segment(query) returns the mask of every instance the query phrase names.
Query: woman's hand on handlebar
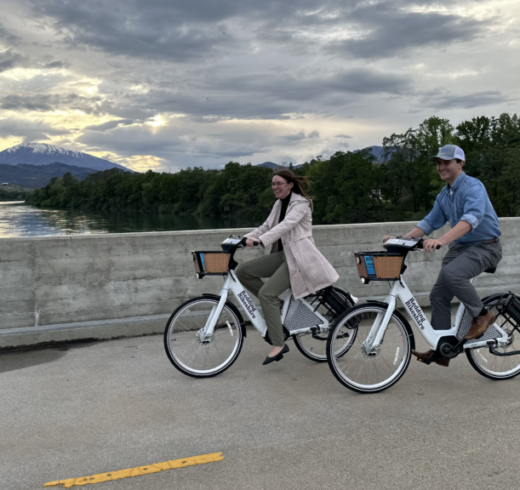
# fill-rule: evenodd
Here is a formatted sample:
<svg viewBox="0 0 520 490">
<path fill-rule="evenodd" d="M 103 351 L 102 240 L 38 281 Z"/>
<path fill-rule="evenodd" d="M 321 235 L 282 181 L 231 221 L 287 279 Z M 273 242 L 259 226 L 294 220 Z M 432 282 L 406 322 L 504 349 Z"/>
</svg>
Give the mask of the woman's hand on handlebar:
<svg viewBox="0 0 520 490">
<path fill-rule="evenodd" d="M 423 242 L 423 250 L 427 252 L 431 252 L 442 247 L 443 243 L 438 239 L 428 239 Z"/>
<path fill-rule="evenodd" d="M 261 241 L 257 238 L 253 238 L 247 237 L 245 245 L 247 246 L 245 247 L 250 247 L 257 246 L 261 244 Z"/>
<path fill-rule="evenodd" d="M 383 243 L 385 243 L 390 239 L 391 239 L 396 237 L 385 235 L 383 238 Z"/>
</svg>

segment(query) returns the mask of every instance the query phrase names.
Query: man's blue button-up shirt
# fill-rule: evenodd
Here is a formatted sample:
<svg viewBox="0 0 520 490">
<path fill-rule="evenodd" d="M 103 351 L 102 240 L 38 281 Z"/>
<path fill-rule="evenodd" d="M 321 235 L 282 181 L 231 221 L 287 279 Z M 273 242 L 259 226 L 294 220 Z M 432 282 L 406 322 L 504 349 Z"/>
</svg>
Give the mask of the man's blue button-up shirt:
<svg viewBox="0 0 520 490">
<path fill-rule="evenodd" d="M 487 194 L 485 187 L 480 181 L 462 172 L 451 186 L 444 187 L 437 197 L 433 209 L 417 226 L 428 235 L 442 227 L 448 222 L 454 227 L 460 221 L 464 221 L 470 224 L 472 229 L 466 234 L 454 242 L 460 244 L 469 244 L 497 238 L 501 235 L 497 216 Z"/>
</svg>

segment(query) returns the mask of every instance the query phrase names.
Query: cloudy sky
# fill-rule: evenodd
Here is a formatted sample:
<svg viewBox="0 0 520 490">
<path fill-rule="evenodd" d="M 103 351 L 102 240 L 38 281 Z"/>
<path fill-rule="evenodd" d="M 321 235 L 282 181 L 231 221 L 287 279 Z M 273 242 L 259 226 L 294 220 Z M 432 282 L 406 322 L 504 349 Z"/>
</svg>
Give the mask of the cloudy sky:
<svg viewBox="0 0 520 490">
<path fill-rule="evenodd" d="M 93 154 L 139 170 L 173 171 L 190 166 L 218 168 L 230 160 L 256 164 L 267 161 L 301 163 L 314 157 L 381 144 L 382 137 L 414 127 L 433 114 L 458 122 L 481 115 L 498 115 L 503 112 L 518 113 L 520 86 L 520 2 L 513 0 L 367 1 L 261 0 L 0 0 L 2 12 L 0 19 L 0 150 L 25 142 L 37 141 Z"/>
</svg>

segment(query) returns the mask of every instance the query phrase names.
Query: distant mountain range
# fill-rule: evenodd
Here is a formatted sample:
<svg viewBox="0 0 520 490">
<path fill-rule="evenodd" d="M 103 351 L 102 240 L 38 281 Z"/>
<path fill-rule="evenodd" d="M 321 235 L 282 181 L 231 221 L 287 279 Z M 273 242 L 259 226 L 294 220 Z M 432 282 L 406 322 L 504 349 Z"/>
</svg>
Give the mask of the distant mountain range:
<svg viewBox="0 0 520 490">
<path fill-rule="evenodd" d="M 132 172 L 131 170 L 107 160 L 95 157 L 86 153 L 71 151 L 51 145 L 39 143 L 31 143 L 24 145 L 18 145 L 0 152 L 0 183 L 8 183 L 30 188 L 38 188 L 46 186 L 52 177 L 62 177 L 65 173 L 69 172 L 79 180 L 85 179 L 89 174 L 114 168 Z"/>
<path fill-rule="evenodd" d="M 40 143 L 30 143 L 23 145 L 18 145 L 0 152 L 0 183 L 7 183 L 29 188 L 38 188 L 46 186 L 52 177 L 62 177 L 65 173 L 69 172 L 79 180 L 85 179 L 89 174 L 99 171 L 115 168 L 127 171 L 132 171 L 120 165 L 111 162 L 85 153 L 72 151 L 51 145 Z M 371 150 L 378 162 L 383 162 L 383 146 L 370 146 Z M 258 165 L 259 167 L 278 168 L 283 166 L 269 161 Z M 302 164 L 293 166 L 298 169 Z"/>
<path fill-rule="evenodd" d="M 53 177 L 62 177 L 65 173 L 69 172 L 79 180 L 83 180 L 92 173 L 98 172 L 97 170 L 58 163 L 54 163 L 47 165 L 39 165 L 20 164 L 16 165 L 4 164 L 0 164 L 0 183 L 6 183 L 13 184 L 28 188 L 38 188 L 45 187 Z"/>
<path fill-rule="evenodd" d="M 277 164 L 272 162 L 265 162 L 261 164 L 256 165 L 259 167 L 266 167 L 271 169 L 275 169 L 280 167 L 281 166 Z"/>
<path fill-rule="evenodd" d="M 23 145 L 19 145 L 12 147 L 0 152 L 0 164 L 4 164 L 17 165 L 21 163 L 40 166 L 55 163 L 60 163 L 72 166 L 87 168 L 96 171 L 100 171 L 110 169 L 115 167 L 125 170 L 129 170 L 124 167 L 104 159 L 98 158 L 88 154 L 80 152 L 71 151 L 51 145 L 40 143 L 30 143 Z"/>
<path fill-rule="evenodd" d="M 366 147 L 371 149 L 372 153 L 375 157 L 377 162 L 384 162 L 385 160 L 383 156 L 384 148 L 381 146 L 372 146 Z M 284 166 L 268 161 L 256 166 L 263 167 L 267 167 L 273 169 L 279 168 Z M 302 166 L 302 164 L 298 165 L 294 165 L 293 168 L 298 168 Z M 361 151 L 362 150 L 354 150 L 354 153 Z"/>
<path fill-rule="evenodd" d="M 370 146 L 369 148 L 376 159 L 376 162 L 384 162 L 385 160 L 383 157 L 384 147 L 380 146 Z M 360 151 L 362 150 L 355 150 L 354 153 Z"/>
</svg>

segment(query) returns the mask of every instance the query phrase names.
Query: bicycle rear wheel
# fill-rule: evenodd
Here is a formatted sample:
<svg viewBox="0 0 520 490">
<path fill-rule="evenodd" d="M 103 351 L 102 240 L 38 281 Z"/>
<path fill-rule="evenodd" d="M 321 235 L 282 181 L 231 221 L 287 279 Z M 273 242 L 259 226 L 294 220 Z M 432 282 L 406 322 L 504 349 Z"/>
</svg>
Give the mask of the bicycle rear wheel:
<svg viewBox="0 0 520 490">
<path fill-rule="evenodd" d="M 327 344 L 327 356 L 330 369 L 338 381 L 348 388 L 359 393 L 377 393 L 390 387 L 402 377 L 409 365 L 411 354 L 411 328 L 396 313 L 392 315 L 380 346 L 372 352 L 367 351 L 365 344 L 369 333 L 376 319 L 380 321 L 386 312 L 386 308 L 381 306 L 367 304 L 363 304 L 349 310 L 339 317 L 330 332 Z"/>
<path fill-rule="evenodd" d="M 324 331 L 312 331 L 305 333 L 298 334 L 293 337 L 294 342 L 299 351 L 307 358 L 317 362 L 327 362 L 327 357 L 326 348 L 327 344 L 328 334 L 330 327 Z M 331 310 L 326 308 L 322 305 L 319 305 L 316 311 L 323 315 L 329 322 L 330 326 L 338 316 Z M 348 292 L 335 286 L 334 289 L 344 301 L 348 308 L 354 306 L 351 300 Z M 319 300 L 316 295 L 312 295 L 305 298 L 311 305 Z"/>
<path fill-rule="evenodd" d="M 487 378 L 495 380 L 502 380 L 514 378 L 520 374 L 520 355 L 506 356 L 499 356 L 491 352 L 487 346 L 481 348 L 473 349 L 469 349 L 465 351 L 468 360 L 472 366 L 478 373 Z M 504 353 L 516 351 L 520 351 L 520 334 L 500 313 L 495 306 L 496 302 L 484 305 L 495 315 L 495 323 L 508 333 L 509 341 L 507 345 L 495 348 L 497 352 Z"/>
<path fill-rule="evenodd" d="M 239 355 L 243 344 L 242 319 L 238 313 L 226 303 L 219 317 L 212 338 L 200 340 L 200 332 L 205 326 L 209 316 L 217 307 L 219 299 L 206 297 L 199 297 L 187 301 L 174 311 L 167 323 L 164 335 L 164 343 L 166 352 L 171 362 L 178 370 L 187 375 L 200 378 L 218 375 L 230 367 Z"/>
</svg>

